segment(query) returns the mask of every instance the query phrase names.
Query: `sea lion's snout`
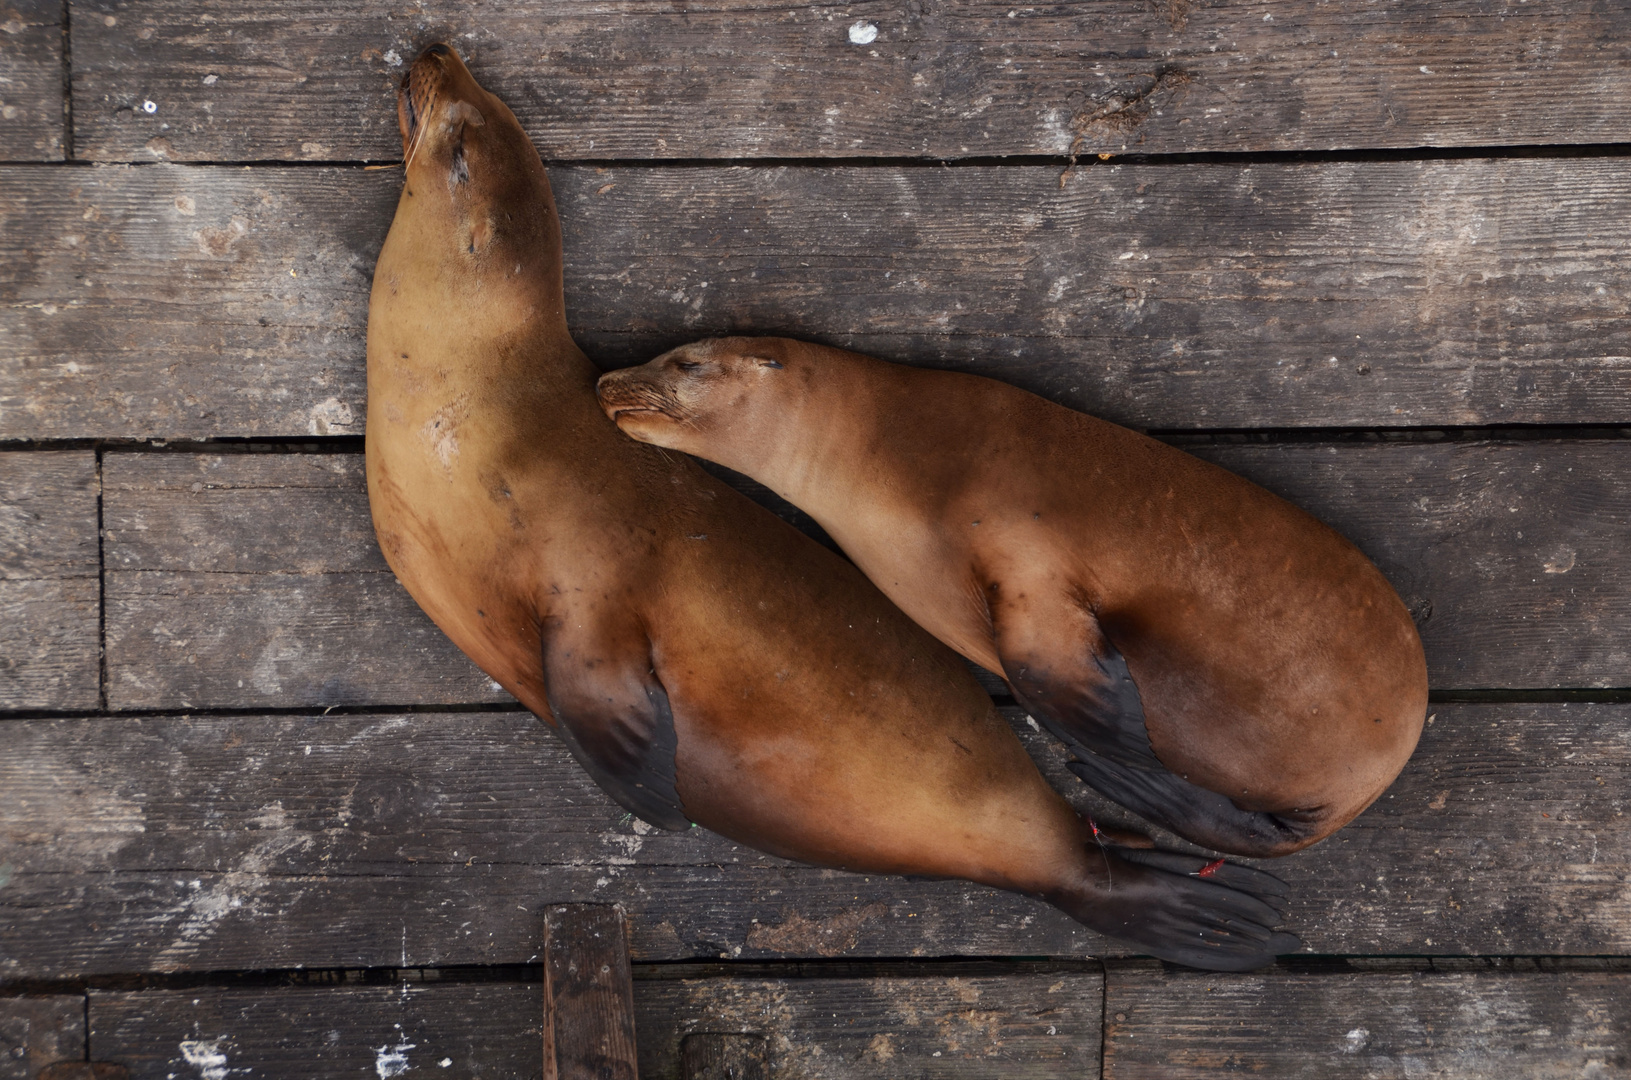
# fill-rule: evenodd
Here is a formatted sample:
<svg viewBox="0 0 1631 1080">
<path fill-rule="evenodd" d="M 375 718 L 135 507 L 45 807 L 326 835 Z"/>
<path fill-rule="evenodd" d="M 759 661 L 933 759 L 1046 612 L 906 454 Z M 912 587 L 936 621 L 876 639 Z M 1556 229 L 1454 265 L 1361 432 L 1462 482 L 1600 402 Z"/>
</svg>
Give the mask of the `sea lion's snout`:
<svg viewBox="0 0 1631 1080">
<path fill-rule="evenodd" d="M 482 125 L 485 121 L 482 111 L 474 102 L 482 97 L 481 89 L 456 52 L 445 43 L 434 43 L 422 51 L 402 78 L 398 94 L 398 117 L 405 158 L 410 162 L 429 148 L 425 143 L 434 136 L 433 121 L 439 117 L 444 126 L 451 130 L 463 124 Z"/>
<path fill-rule="evenodd" d="M 603 411 L 628 435 L 642 442 L 659 442 L 658 431 L 686 418 L 686 413 L 670 381 L 664 377 L 664 371 L 654 363 L 607 373 L 597 381 L 596 394 Z"/>
<path fill-rule="evenodd" d="M 703 437 L 704 430 L 738 429 L 760 403 L 773 412 L 775 405 L 762 381 L 785 369 L 778 352 L 756 347 L 753 339 L 724 338 L 694 343 L 674 349 L 640 366 L 607 373 L 597 382 L 597 394 L 602 408 L 624 433 L 638 440 L 674 449 L 687 450 L 691 440 Z"/>
</svg>

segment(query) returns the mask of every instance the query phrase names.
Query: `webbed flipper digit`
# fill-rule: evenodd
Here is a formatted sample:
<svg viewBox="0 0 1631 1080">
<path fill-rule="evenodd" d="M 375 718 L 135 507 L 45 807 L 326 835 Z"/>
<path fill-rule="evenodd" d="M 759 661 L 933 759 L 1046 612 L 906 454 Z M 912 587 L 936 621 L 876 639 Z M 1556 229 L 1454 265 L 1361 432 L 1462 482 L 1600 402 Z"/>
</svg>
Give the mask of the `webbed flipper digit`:
<svg viewBox="0 0 1631 1080">
<path fill-rule="evenodd" d="M 1293 934 L 1275 929 L 1282 923 L 1286 885 L 1262 870 L 1166 851 L 1149 851 L 1104 847 L 1100 852 L 1102 877 L 1099 884 L 1081 898 L 1054 898 L 1054 902 L 1085 924 L 1128 941 L 1160 959 L 1207 970 L 1248 972 L 1273 962 L 1276 957 L 1298 951 L 1302 942 Z"/>
</svg>

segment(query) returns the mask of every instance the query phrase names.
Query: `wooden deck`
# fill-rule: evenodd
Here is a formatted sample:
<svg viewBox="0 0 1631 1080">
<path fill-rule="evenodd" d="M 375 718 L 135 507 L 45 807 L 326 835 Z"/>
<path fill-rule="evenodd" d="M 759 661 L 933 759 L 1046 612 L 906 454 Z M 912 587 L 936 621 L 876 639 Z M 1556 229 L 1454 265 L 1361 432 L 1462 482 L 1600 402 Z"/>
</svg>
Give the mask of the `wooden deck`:
<svg viewBox="0 0 1631 1080">
<path fill-rule="evenodd" d="M 617 904 L 627 915 L 641 1077 L 680 1077 L 686 1037 L 748 1033 L 772 1077 L 1190 1078 L 1248 1071 L 1275 1077 L 1631 1076 L 1631 49 L 1631 5 L 1580 0 L 971 3 L 965 0 L 775 7 L 747 0 L 461 3 L 0 0 L 0 1080 L 64 1059 L 114 1061 L 145 1078 L 539 1075 L 546 913 L 554 903 Z M 1177 443 L 1285 495 L 1351 536 L 1388 573 L 1420 623 L 1435 693 L 1418 755 L 1377 805 L 1328 842 L 1279 863 L 1308 953 L 1245 977 L 1196 974 L 1138 958 L 1040 904 L 972 885 L 851 875 L 788 864 L 704 832 L 655 833 L 604 798 L 549 733 L 454 651 L 394 581 L 374 544 L 362 478 L 365 302 L 401 174 L 364 168 L 400 158 L 392 93 L 407 60 L 446 36 L 519 115 L 550 164 L 566 237 L 568 322 L 607 367 L 710 333 L 774 331 L 996 376 Z M 1005 712 L 1055 786 L 1108 820 L 1124 820 L 1065 771 L 1063 753 L 1004 698 Z"/>
</svg>

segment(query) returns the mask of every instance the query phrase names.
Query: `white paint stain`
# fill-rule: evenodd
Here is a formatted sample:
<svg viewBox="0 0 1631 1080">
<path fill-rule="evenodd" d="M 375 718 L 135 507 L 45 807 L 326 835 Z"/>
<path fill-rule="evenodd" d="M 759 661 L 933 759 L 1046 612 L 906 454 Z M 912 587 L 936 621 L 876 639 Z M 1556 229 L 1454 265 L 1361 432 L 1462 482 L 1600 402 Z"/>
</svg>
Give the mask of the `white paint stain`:
<svg viewBox="0 0 1631 1080">
<path fill-rule="evenodd" d="M 400 55 L 395 49 L 390 49 L 384 55 L 384 60 L 391 66 L 401 66 L 402 60 Z"/>
<path fill-rule="evenodd" d="M 218 80 L 218 75 L 211 73 L 203 77 L 201 81 L 203 85 L 210 86 L 215 85 Z"/>
<path fill-rule="evenodd" d="M 227 1055 L 219 1048 L 229 1037 L 223 1036 L 213 1040 L 190 1040 L 182 1041 L 179 1046 L 184 1059 L 188 1064 L 198 1069 L 201 1080 L 226 1080 L 229 1072 Z"/>
<path fill-rule="evenodd" d="M 848 39 L 852 44 L 861 45 L 868 45 L 876 41 L 878 34 L 878 28 L 873 24 L 862 21 L 857 21 L 848 28 Z"/>
<path fill-rule="evenodd" d="M 376 1072 L 380 1080 L 389 1080 L 408 1071 L 410 1067 L 406 1051 L 414 1049 L 417 1045 L 406 1042 L 405 1036 L 400 1033 L 400 1025 L 396 1025 L 398 1029 L 398 1042 L 394 1048 L 384 1045 L 376 1049 Z"/>
<path fill-rule="evenodd" d="M 1576 551 L 1564 548 L 1543 564 L 1545 574 L 1566 574 L 1574 568 L 1576 561 Z"/>
<path fill-rule="evenodd" d="M 354 422 L 354 414 L 350 405 L 333 396 L 311 407 L 308 414 L 308 429 L 310 434 L 317 435 L 342 434 L 347 432 L 336 429 L 350 429 Z"/>
<path fill-rule="evenodd" d="M 142 111 L 150 115 L 156 113 L 158 107 L 156 103 L 151 100 L 144 100 L 141 105 Z"/>
<path fill-rule="evenodd" d="M 451 1058 L 443 1058 L 438 1062 L 439 1068 L 449 1068 L 453 1063 Z"/>
<path fill-rule="evenodd" d="M 1370 1033 L 1366 1028 L 1356 1028 L 1351 1030 L 1346 1034 L 1342 1048 L 1343 1053 L 1352 1054 L 1357 1053 L 1367 1045 Z"/>
</svg>

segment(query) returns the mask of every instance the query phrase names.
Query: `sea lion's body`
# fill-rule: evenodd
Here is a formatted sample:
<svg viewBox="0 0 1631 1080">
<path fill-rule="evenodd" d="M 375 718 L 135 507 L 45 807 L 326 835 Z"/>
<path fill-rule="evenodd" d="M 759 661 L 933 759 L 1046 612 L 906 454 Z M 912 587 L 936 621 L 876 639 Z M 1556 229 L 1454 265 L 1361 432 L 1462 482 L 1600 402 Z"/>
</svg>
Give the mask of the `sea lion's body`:
<svg viewBox="0 0 1631 1080">
<path fill-rule="evenodd" d="M 1351 819 L 1392 781 L 1414 748 L 1425 714 L 1426 678 L 1421 646 L 1408 612 L 1376 568 L 1336 532 L 1254 484 L 1154 440 L 986 378 L 903 366 L 785 339 L 724 339 L 692 345 L 601 380 L 602 405 L 634 437 L 698 454 L 750 475 L 809 513 L 904 612 L 970 659 L 1006 676 L 1020 701 L 1079 753 L 1078 774 L 1114 799 L 1200 843 L 1241 854 L 1280 855 L 1320 839 Z"/>
<path fill-rule="evenodd" d="M 1273 878 L 1230 866 L 1215 885 L 1183 876 L 1189 865 L 1142 865 L 1085 848 L 1081 820 L 1046 783 L 959 660 L 897 611 L 852 567 L 682 458 L 626 440 L 598 409 L 593 389 L 598 372 L 572 342 L 564 322 L 559 228 L 543 166 L 510 111 L 478 86 L 451 51 L 435 45 L 412 66 L 400 107 L 408 158 L 404 194 L 377 266 L 370 310 L 367 454 L 370 499 L 380 545 L 397 576 L 436 623 L 492 677 L 557 729 L 600 786 L 632 812 L 667 828 L 695 822 L 774 854 L 847 869 L 966 878 L 1041 896 L 1098 926 L 1190 963 L 1240 967 L 1260 964 L 1295 941 L 1269 932 L 1276 912 L 1227 882 L 1273 892 Z"/>
</svg>

